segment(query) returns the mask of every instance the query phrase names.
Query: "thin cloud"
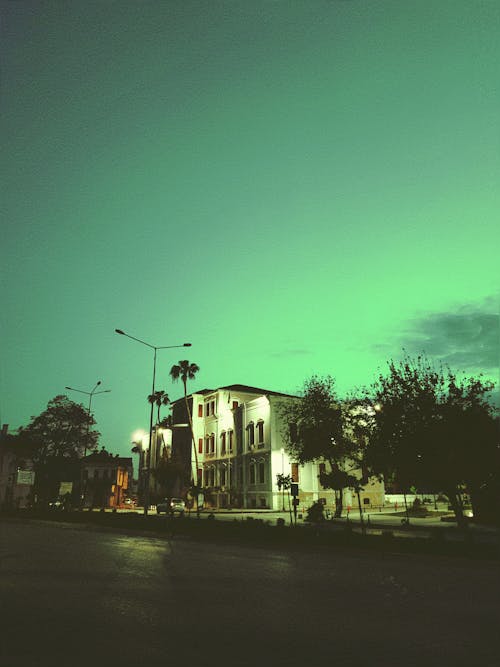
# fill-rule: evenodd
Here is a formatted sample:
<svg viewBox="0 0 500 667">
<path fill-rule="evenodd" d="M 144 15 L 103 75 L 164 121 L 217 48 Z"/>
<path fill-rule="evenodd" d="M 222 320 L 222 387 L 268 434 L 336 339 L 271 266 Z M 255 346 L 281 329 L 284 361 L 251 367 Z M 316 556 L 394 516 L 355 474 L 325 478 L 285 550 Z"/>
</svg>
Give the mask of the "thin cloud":
<svg viewBox="0 0 500 667">
<path fill-rule="evenodd" d="M 424 353 L 429 357 L 447 364 L 454 371 L 479 371 L 489 375 L 498 373 L 500 362 L 500 316 L 498 310 L 498 301 L 492 297 L 480 304 L 463 306 L 456 311 L 433 313 L 411 320 L 408 326 L 399 337 L 398 348 L 403 348 L 410 354 Z M 385 343 L 373 346 L 378 352 L 393 350 L 395 346 Z"/>
</svg>

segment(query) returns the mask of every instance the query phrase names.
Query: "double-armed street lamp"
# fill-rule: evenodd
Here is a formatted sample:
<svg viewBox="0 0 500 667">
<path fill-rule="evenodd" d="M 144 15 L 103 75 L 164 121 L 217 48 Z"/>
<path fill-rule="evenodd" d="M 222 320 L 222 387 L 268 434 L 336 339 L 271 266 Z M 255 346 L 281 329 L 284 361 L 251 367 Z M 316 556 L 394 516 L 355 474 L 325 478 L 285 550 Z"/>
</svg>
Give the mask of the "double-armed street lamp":
<svg viewBox="0 0 500 667">
<path fill-rule="evenodd" d="M 89 420 L 87 424 L 87 441 L 89 434 L 89 429 L 90 423 L 89 425 L 91 411 L 92 397 L 95 395 L 105 393 L 110 393 L 112 390 L 106 390 L 96 391 L 99 386 L 101 385 L 101 381 L 98 381 L 92 391 L 90 392 L 66 386 L 65 389 L 76 392 L 85 394 L 89 396 L 88 412 Z M 84 452 L 84 457 L 86 456 L 87 450 L 87 444 L 86 442 Z"/>
<path fill-rule="evenodd" d="M 155 392 L 156 359 L 157 354 L 157 350 L 185 347 L 190 347 L 192 343 L 185 343 L 177 345 L 163 346 L 156 346 L 130 335 L 119 329 L 114 329 L 117 334 L 125 336 L 142 344 L 154 350 L 153 371 L 152 389 L 151 396 L 153 396 Z M 148 459 L 145 471 L 144 507 L 144 514 L 146 517 L 148 513 L 149 499 L 150 465 L 153 425 L 153 415 L 154 403 L 152 400 L 151 404 L 149 438 L 149 448 Z"/>
</svg>

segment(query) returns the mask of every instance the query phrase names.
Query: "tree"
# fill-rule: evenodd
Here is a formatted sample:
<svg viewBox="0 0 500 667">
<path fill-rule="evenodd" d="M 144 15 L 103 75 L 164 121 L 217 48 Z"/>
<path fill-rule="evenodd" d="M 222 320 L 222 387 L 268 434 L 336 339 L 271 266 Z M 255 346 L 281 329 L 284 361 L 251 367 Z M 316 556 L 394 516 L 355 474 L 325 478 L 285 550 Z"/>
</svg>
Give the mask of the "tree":
<svg viewBox="0 0 500 667">
<path fill-rule="evenodd" d="M 304 382 L 301 400 L 283 403 L 280 409 L 280 413 L 286 424 L 284 435 L 287 445 L 287 452 L 300 463 L 315 461 L 327 461 L 334 476 L 323 476 L 322 485 L 335 490 L 336 504 L 335 516 L 340 518 L 342 511 L 342 492 L 350 483 L 352 476 L 339 474 L 341 470 L 359 468 L 361 461 L 361 442 L 354 436 L 352 409 L 349 401 L 341 401 L 336 392 L 335 381 L 331 376 L 321 377 L 314 375 Z"/>
<path fill-rule="evenodd" d="M 285 475 L 281 473 L 276 474 L 277 480 L 277 485 L 278 489 L 282 494 L 282 507 L 283 511 L 285 510 L 284 499 L 283 495 L 285 491 L 287 492 L 289 513 L 290 515 L 290 524 L 292 524 L 292 511 L 291 507 L 290 494 L 291 484 L 292 480 L 290 475 Z"/>
<path fill-rule="evenodd" d="M 482 494 L 500 480 L 498 461 L 498 437 L 494 410 L 487 397 L 495 385 L 480 378 L 467 377 L 459 378 L 447 367 L 436 367 L 422 355 L 414 359 L 406 356 L 401 362 L 388 361 L 388 373 L 379 375 L 371 390 L 373 404 L 379 405 L 381 409 L 372 411 L 372 431 L 367 451 L 367 462 L 373 472 L 383 474 L 386 480 L 392 480 L 406 491 L 412 486 L 444 492 L 448 497 L 460 525 L 465 525 L 461 496 L 466 487 L 470 495 L 475 515 L 479 518 Z"/>
<path fill-rule="evenodd" d="M 161 496 L 164 497 L 170 497 L 178 495 L 178 490 L 180 486 L 184 486 L 184 478 L 185 470 L 182 461 L 175 458 L 169 459 L 163 457 L 159 462 L 156 468 L 152 472 L 160 488 Z"/>
<path fill-rule="evenodd" d="M 19 439 L 27 444 L 32 452 L 35 469 L 35 492 L 43 499 L 58 495 L 58 483 L 63 479 L 62 475 L 74 475 L 75 463 L 84 453 L 86 449 L 95 450 L 97 446 L 100 433 L 90 428 L 96 423 L 92 415 L 81 405 L 73 402 L 67 396 L 58 395 L 49 402 L 45 411 L 37 416 L 32 416 L 28 426 L 19 428 Z"/>
<path fill-rule="evenodd" d="M 187 381 L 194 379 L 199 370 L 199 366 L 186 360 L 181 360 L 178 364 L 171 367 L 170 374 L 173 381 L 181 380 L 183 384 L 185 404 L 188 417 L 194 455 L 196 472 L 193 476 L 192 486 L 198 486 L 198 461 L 197 452 L 193 428 L 192 417 L 187 396 Z M 198 495 L 197 497 L 197 513 L 199 513 Z"/>
<path fill-rule="evenodd" d="M 168 395 L 164 390 L 154 391 L 154 394 L 148 395 L 147 399 L 150 404 L 156 404 L 157 408 L 157 423 L 160 424 L 160 410 L 161 406 L 165 406 L 169 404 L 170 400 Z"/>
</svg>

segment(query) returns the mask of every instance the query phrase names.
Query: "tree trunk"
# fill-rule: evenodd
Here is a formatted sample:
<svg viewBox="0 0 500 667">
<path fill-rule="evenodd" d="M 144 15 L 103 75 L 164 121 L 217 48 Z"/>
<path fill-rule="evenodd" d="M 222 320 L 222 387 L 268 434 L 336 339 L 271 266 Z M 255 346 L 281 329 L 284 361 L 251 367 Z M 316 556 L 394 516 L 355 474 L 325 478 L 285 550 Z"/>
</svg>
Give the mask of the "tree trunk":
<svg viewBox="0 0 500 667">
<path fill-rule="evenodd" d="M 342 513 L 343 505 L 343 498 L 342 489 L 339 491 L 337 488 L 335 491 L 335 511 L 334 518 L 340 518 Z"/>
<path fill-rule="evenodd" d="M 475 522 L 494 525 L 499 523 L 500 515 L 500 496 L 493 492 L 492 488 L 487 486 L 481 489 L 476 486 L 469 483 L 469 492 L 474 520 Z"/>
<path fill-rule="evenodd" d="M 407 525 L 411 524 L 410 523 L 409 511 L 407 501 L 406 492 L 403 492 L 404 502 L 405 506 L 406 518 Z"/>
<path fill-rule="evenodd" d="M 447 493 L 451 505 L 456 518 L 458 527 L 463 529 L 467 528 L 467 523 L 463 514 L 463 508 L 457 489 L 453 489 L 448 492 Z"/>
<path fill-rule="evenodd" d="M 200 515 L 199 504 L 198 481 L 198 459 L 193 427 L 191 412 L 189 408 L 189 404 L 187 398 L 187 392 L 186 383 L 184 380 L 184 392 L 185 402 L 190 430 L 195 461 L 195 474 L 193 477 L 193 486 L 196 487 L 196 501 L 197 519 Z"/>
<path fill-rule="evenodd" d="M 358 487 L 356 491 L 358 502 L 359 513 L 360 519 L 360 524 L 363 536 L 366 532 L 365 525 L 363 517 L 363 511 L 361 503 L 360 492 Z"/>
</svg>

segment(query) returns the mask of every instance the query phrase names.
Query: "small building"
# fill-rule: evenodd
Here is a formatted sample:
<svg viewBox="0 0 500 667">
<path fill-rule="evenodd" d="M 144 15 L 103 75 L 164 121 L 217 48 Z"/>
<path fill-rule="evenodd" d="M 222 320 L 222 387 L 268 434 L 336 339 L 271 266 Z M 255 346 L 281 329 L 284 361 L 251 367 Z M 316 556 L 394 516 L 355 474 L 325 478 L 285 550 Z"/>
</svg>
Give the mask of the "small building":
<svg viewBox="0 0 500 667">
<path fill-rule="evenodd" d="M 131 457 L 122 457 L 109 453 L 104 448 L 85 457 L 81 461 L 81 484 L 82 506 L 87 507 L 116 508 L 122 505 L 132 489 L 133 464 Z"/>
<path fill-rule="evenodd" d="M 0 508 L 11 509 L 20 509 L 28 507 L 33 501 L 33 486 L 35 478 L 34 465 L 27 449 L 15 434 L 9 433 L 8 424 L 3 424 L 0 433 Z"/>
</svg>

